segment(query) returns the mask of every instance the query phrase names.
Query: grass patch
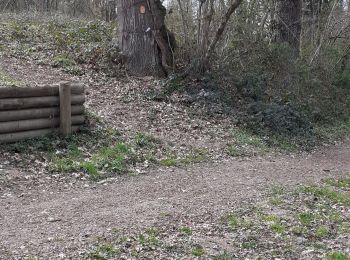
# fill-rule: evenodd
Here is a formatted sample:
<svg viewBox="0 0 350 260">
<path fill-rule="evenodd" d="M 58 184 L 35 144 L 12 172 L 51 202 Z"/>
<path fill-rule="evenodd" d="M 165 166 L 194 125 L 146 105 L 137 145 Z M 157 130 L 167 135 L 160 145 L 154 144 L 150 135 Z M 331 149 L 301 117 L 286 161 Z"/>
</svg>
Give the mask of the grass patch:
<svg viewBox="0 0 350 260">
<path fill-rule="evenodd" d="M 154 136 L 143 133 L 137 133 L 137 135 L 135 137 L 135 141 L 136 145 L 143 148 L 146 147 L 152 148 L 153 147 L 158 143 L 159 143 L 159 140 L 156 138 Z"/>
<path fill-rule="evenodd" d="M 279 197 L 277 196 L 273 196 L 275 197 L 270 198 L 270 203 L 275 206 L 277 206 L 283 204 L 283 200 Z"/>
<path fill-rule="evenodd" d="M 339 252 L 331 252 L 326 255 L 327 260 L 349 260 L 348 254 L 347 256 L 345 253 Z"/>
<path fill-rule="evenodd" d="M 111 259 L 109 258 L 114 257 L 120 252 L 116 249 L 115 249 L 113 245 L 109 244 L 101 244 L 96 247 L 94 251 L 89 254 L 89 259 L 100 260 Z"/>
<path fill-rule="evenodd" d="M 17 87 L 22 85 L 23 84 L 19 81 L 13 78 L 3 71 L 0 70 L 0 86 L 13 86 Z"/>
<path fill-rule="evenodd" d="M 172 158 L 164 158 L 166 159 L 161 159 L 159 162 L 160 165 L 168 167 L 176 166 L 178 163 L 176 159 Z"/>
<path fill-rule="evenodd" d="M 323 142 L 331 142 L 344 139 L 346 137 L 350 135 L 350 118 L 345 120 L 338 122 L 335 123 L 330 126 L 328 125 L 315 127 L 315 135 L 317 139 L 318 143 Z"/>
<path fill-rule="evenodd" d="M 191 253 L 192 253 L 193 256 L 199 257 L 204 255 L 205 253 L 205 252 L 204 248 L 200 245 L 195 245 L 192 249 Z"/>
<path fill-rule="evenodd" d="M 338 227 L 338 231 L 342 234 L 349 234 L 350 232 L 350 222 L 343 222 L 339 224 Z"/>
<path fill-rule="evenodd" d="M 276 150 L 282 152 L 287 152 L 289 153 L 298 151 L 302 147 L 292 138 L 281 135 L 271 135 L 267 134 L 263 135 L 254 134 L 249 131 L 240 129 L 233 129 L 231 133 L 233 141 L 226 146 L 225 153 L 230 156 L 235 157 L 241 156 L 247 154 L 255 153 L 262 154 Z M 307 142 L 306 138 L 303 142 Z"/>
<path fill-rule="evenodd" d="M 305 227 L 296 226 L 291 228 L 291 233 L 297 236 L 305 235 L 306 234 L 306 230 Z"/>
<path fill-rule="evenodd" d="M 262 218 L 262 219 L 267 222 L 279 222 L 280 220 L 278 216 L 274 215 L 267 215 Z"/>
<path fill-rule="evenodd" d="M 78 147 L 82 144 L 79 137 L 77 141 L 70 144 L 62 152 L 51 153 L 50 160 L 51 169 L 56 172 L 67 173 L 75 171 L 83 171 L 91 177 L 91 178 L 96 179 L 114 174 L 122 174 L 128 172 L 128 166 L 134 162 L 133 154 L 130 149 L 126 144 L 119 142 L 112 146 L 102 145 L 98 145 L 92 150 L 88 151 L 89 145 L 84 147 Z"/>
<path fill-rule="evenodd" d="M 237 145 L 229 144 L 226 149 L 225 151 L 227 155 L 231 156 L 232 157 L 238 157 L 244 155 L 244 153 L 237 147 L 235 146 Z"/>
<path fill-rule="evenodd" d="M 315 219 L 314 215 L 310 212 L 303 212 L 298 215 L 298 219 L 299 221 L 302 225 L 306 225 L 306 226 L 311 224 L 314 220 Z"/>
<path fill-rule="evenodd" d="M 283 234 L 285 232 L 286 228 L 283 224 L 279 223 L 272 223 L 270 227 L 272 231 L 279 234 Z"/>
<path fill-rule="evenodd" d="M 227 222 L 231 229 L 234 229 L 238 227 L 239 225 L 239 220 L 237 216 L 233 214 L 229 214 L 227 217 Z"/>
<path fill-rule="evenodd" d="M 327 179 L 323 181 L 329 185 L 342 189 L 350 189 L 350 178 L 346 178 L 344 179 L 337 180 L 335 179 Z"/>
<path fill-rule="evenodd" d="M 315 234 L 317 238 L 321 239 L 326 237 L 329 236 L 329 231 L 328 227 L 324 226 L 319 226 L 321 227 L 318 227 Z"/>
<path fill-rule="evenodd" d="M 309 186 L 311 187 L 306 187 L 304 190 L 304 192 L 313 194 L 315 196 L 330 200 L 333 202 L 337 203 L 341 203 L 345 205 L 346 206 L 350 206 L 350 197 L 332 190 L 327 187 L 323 187 Z"/>
<path fill-rule="evenodd" d="M 261 139 L 255 136 L 248 134 L 249 133 L 238 129 L 233 129 L 232 132 L 232 136 L 235 142 L 239 144 L 244 144 L 251 145 L 256 147 L 263 146 L 263 143 Z"/>
<path fill-rule="evenodd" d="M 48 162 L 48 169 L 53 172 L 62 173 L 82 172 L 93 179 L 98 179 L 110 176 L 114 174 L 120 174 L 127 173 L 132 165 L 144 159 L 136 155 L 131 146 L 123 142 L 118 132 L 112 129 L 107 128 L 105 129 L 83 129 L 80 133 L 75 133 L 63 139 L 58 136 L 54 135 L 36 139 L 28 140 L 3 146 L 4 150 L 11 154 L 20 152 L 22 163 L 30 165 L 30 154 L 35 154 L 43 156 L 47 156 Z"/>
<path fill-rule="evenodd" d="M 258 245 L 258 240 L 257 238 L 253 236 L 249 236 L 246 240 L 241 243 L 241 247 L 244 249 L 255 249 Z"/>
<path fill-rule="evenodd" d="M 159 244 L 159 240 L 157 236 L 158 234 L 158 232 L 154 229 L 149 229 L 144 232 L 146 233 L 142 233 L 138 235 L 137 239 L 139 243 L 143 246 L 155 246 Z"/>
<path fill-rule="evenodd" d="M 263 139 L 256 135 L 252 134 L 249 132 L 242 129 L 235 128 L 231 130 L 231 134 L 232 142 L 228 143 L 224 151 L 227 155 L 233 157 L 237 157 L 247 155 L 252 155 L 258 153 L 263 154 L 269 151 L 270 149 L 269 148 Z"/>
<path fill-rule="evenodd" d="M 207 151 L 204 149 L 194 149 L 188 154 L 183 157 L 184 158 L 179 159 L 179 163 L 185 165 L 191 164 L 198 163 L 205 161 L 207 158 Z"/>
<path fill-rule="evenodd" d="M 346 251 L 350 225 L 348 212 L 344 206 L 336 201 L 316 199 L 313 193 L 304 193 L 303 189 L 298 188 L 291 190 L 279 185 L 273 188 L 274 192 L 266 197 L 262 197 L 257 201 L 233 205 L 230 212 L 222 216 L 221 220 L 217 221 L 211 218 L 207 220 L 201 218 L 199 223 L 192 223 L 196 228 L 196 233 L 194 237 L 191 227 L 187 226 L 181 226 L 184 220 L 170 221 L 165 225 L 156 225 L 158 229 L 153 233 L 155 238 L 146 231 L 137 236 L 122 241 L 114 239 L 120 243 L 120 248 L 126 251 L 125 255 L 130 256 L 134 251 L 138 258 L 155 258 L 160 255 L 167 259 L 207 258 L 220 259 L 229 259 L 236 258 L 240 259 L 271 258 L 288 259 L 292 258 L 299 259 L 303 258 L 314 259 L 324 255 L 328 259 L 349 259 L 341 257 L 347 256 L 341 250 Z M 268 203 L 272 196 L 279 196 L 284 202 L 276 207 Z M 213 243 L 218 254 L 206 252 L 203 245 L 203 241 L 208 241 L 208 248 Z M 314 207 L 309 207 L 310 200 L 314 203 Z M 334 250 L 340 250 L 339 252 L 331 252 Z"/>
<path fill-rule="evenodd" d="M 193 164 L 203 162 L 207 159 L 207 151 L 203 149 L 194 149 L 187 154 L 179 156 L 175 155 L 177 154 L 172 154 L 167 157 L 158 161 L 161 166 L 172 167 L 177 166 L 181 166 Z"/>
<path fill-rule="evenodd" d="M 192 229 L 189 227 L 181 227 L 180 232 L 181 230 L 181 233 L 187 236 L 191 236 L 192 234 Z"/>
<path fill-rule="evenodd" d="M 275 135 L 268 138 L 268 143 L 269 147 L 274 147 L 281 151 L 290 153 L 295 152 L 300 148 L 294 141 L 293 143 L 293 139 L 288 138 L 284 136 L 279 136 Z"/>
<path fill-rule="evenodd" d="M 53 61 L 52 66 L 54 67 L 58 67 L 62 68 L 64 72 L 74 75 L 81 75 L 83 74 L 82 71 L 78 65 L 75 61 L 75 60 L 66 55 L 59 55 L 55 57 L 54 56 L 52 63 Z"/>
</svg>

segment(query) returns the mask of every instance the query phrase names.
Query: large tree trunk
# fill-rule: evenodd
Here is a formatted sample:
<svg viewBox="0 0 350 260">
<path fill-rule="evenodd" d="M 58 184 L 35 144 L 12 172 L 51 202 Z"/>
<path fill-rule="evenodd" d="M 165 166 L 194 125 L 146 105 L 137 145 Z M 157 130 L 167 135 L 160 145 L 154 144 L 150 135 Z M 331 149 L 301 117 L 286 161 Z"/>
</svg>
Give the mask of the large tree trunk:
<svg viewBox="0 0 350 260">
<path fill-rule="evenodd" d="M 166 9 L 159 0 L 118 0 L 118 7 L 119 33 L 119 45 L 125 58 L 125 63 L 129 73 L 141 76 L 149 75 L 158 76 L 165 76 L 172 65 L 172 46 L 169 40 L 174 38 L 165 27 L 165 21 Z"/>
<path fill-rule="evenodd" d="M 275 42 L 284 43 L 288 43 L 292 49 L 296 56 L 299 55 L 300 45 L 301 27 L 302 9 L 302 0 L 276 0 L 276 13 L 275 20 L 273 24 L 274 38 Z"/>
</svg>

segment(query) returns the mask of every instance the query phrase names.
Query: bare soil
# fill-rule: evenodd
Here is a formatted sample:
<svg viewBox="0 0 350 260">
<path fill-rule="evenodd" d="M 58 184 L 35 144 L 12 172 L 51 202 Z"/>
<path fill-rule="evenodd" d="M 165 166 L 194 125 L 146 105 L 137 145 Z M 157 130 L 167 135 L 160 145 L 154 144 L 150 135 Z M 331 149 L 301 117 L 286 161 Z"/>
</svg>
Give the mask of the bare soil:
<svg viewBox="0 0 350 260">
<path fill-rule="evenodd" d="M 116 79 L 100 78 L 98 74 L 86 75 L 82 77 L 73 77 L 46 66 L 33 65 L 31 62 L 7 57 L 3 57 L 0 63 L 0 69 L 18 80 L 24 79 L 27 84 L 52 83 L 62 80 L 78 80 L 84 82 L 88 89 L 87 108 L 106 120 L 108 125 L 119 130 L 126 135 L 130 132 L 147 132 L 173 143 L 179 150 L 189 147 L 206 148 L 216 160 L 183 168 L 165 168 L 151 169 L 143 175 L 135 176 L 122 176 L 105 180 L 98 183 L 76 180 L 62 176 L 39 172 L 33 174 L 14 162 L 6 162 L 0 154 L 0 203 L 0 259 L 24 259 L 28 257 L 37 257 L 41 259 L 81 259 L 98 237 L 115 228 L 132 233 L 149 227 L 165 225 L 169 219 L 163 216 L 172 216 L 172 221 L 185 222 L 213 219 L 218 219 L 231 209 L 237 208 L 243 203 L 261 200 L 272 185 L 279 184 L 293 187 L 302 184 L 314 184 L 320 182 L 322 178 L 347 176 L 350 171 L 350 140 L 334 146 L 323 147 L 314 152 L 295 155 L 268 155 L 263 158 L 254 157 L 248 158 L 227 159 L 222 152 L 230 137 L 231 121 L 219 114 L 209 118 L 194 114 L 193 110 L 180 105 L 161 102 L 155 103 L 144 98 L 154 81 L 150 79 Z M 33 157 L 33 164 L 38 162 Z"/>
<path fill-rule="evenodd" d="M 294 185 L 318 183 L 324 177 L 339 177 L 348 174 L 350 170 L 350 142 L 347 141 L 337 146 L 325 147 L 312 154 L 264 159 L 255 158 L 242 160 L 232 160 L 210 165 L 206 164 L 199 165 L 185 169 L 173 168 L 175 169 L 158 170 L 143 176 L 119 178 L 111 182 L 96 184 L 80 188 L 56 187 L 50 190 L 39 186 L 27 187 L 29 192 L 22 194 L 16 192 L 3 194 L 0 198 L 0 220 L 1 232 L 0 237 L 1 245 L 0 254 L 3 259 L 21 259 L 25 256 L 37 256 L 41 259 L 76 259 L 86 246 L 107 230 L 114 228 L 121 230 L 139 230 L 157 225 L 163 221 L 165 215 L 177 216 L 178 220 L 184 219 L 212 217 L 219 217 L 230 208 L 238 207 L 242 203 L 252 200 L 258 200 L 272 184 Z M 21 173 L 14 169 L 1 169 L 1 176 L 14 181 Z M 9 185 L 7 181 L 1 185 Z"/>
</svg>

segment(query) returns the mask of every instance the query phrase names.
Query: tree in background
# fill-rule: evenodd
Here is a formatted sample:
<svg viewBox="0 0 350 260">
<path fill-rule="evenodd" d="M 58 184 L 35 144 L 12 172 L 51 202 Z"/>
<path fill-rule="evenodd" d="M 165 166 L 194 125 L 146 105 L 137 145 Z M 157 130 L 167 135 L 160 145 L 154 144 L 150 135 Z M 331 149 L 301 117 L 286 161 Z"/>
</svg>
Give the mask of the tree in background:
<svg viewBox="0 0 350 260">
<path fill-rule="evenodd" d="M 172 35 L 165 26 L 165 20 L 166 10 L 160 0 L 119 0 L 118 4 L 119 46 L 125 59 L 126 66 L 130 73 L 141 76 L 148 75 L 156 75 L 160 76 L 165 75 L 170 71 L 173 65 L 173 57 L 174 39 Z"/>
<path fill-rule="evenodd" d="M 275 18 L 272 25 L 273 31 L 273 37 L 275 42 L 282 43 L 287 43 L 292 49 L 296 56 L 299 56 L 300 46 L 301 31 L 302 13 L 302 0 L 276 0 L 275 5 Z"/>
</svg>

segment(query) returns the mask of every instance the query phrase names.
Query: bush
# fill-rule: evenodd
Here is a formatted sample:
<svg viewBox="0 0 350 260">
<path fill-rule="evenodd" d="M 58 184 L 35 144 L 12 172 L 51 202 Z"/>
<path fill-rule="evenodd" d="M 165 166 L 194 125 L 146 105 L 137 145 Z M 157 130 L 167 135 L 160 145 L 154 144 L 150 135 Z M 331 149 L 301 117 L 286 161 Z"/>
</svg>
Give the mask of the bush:
<svg viewBox="0 0 350 260">
<path fill-rule="evenodd" d="M 248 114 L 246 122 L 250 129 L 254 130 L 258 133 L 262 126 L 268 129 L 272 133 L 284 135 L 300 135 L 309 134 L 312 128 L 309 122 L 305 116 L 295 108 L 288 104 L 281 104 L 273 102 L 267 104 L 260 101 L 249 104 L 248 111 L 247 109 Z"/>
<path fill-rule="evenodd" d="M 215 75 L 217 89 L 230 99 L 230 104 L 234 110 L 239 110 L 234 114 L 239 117 L 239 121 L 243 123 L 251 130 L 258 132 L 297 136 L 313 134 L 312 127 L 318 125 L 333 124 L 348 119 L 350 115 L 350 74 L 347 68 L 338 64 L 342 46 L 335 45 L 322 48 L 317 60 L 310 65 L 309 57 L 294 58 L 292 52 L 286 44 L 272 44 L 265 42 L 250 42 L 247 38 L 243 45 L 235 44 L 234 49 L 227 49 L 225 62 L 221 62 L 216 69 L 212 70 L 210 74 Z"/>
</svg>

